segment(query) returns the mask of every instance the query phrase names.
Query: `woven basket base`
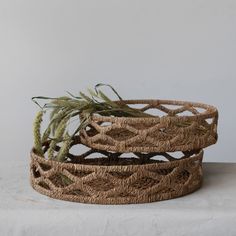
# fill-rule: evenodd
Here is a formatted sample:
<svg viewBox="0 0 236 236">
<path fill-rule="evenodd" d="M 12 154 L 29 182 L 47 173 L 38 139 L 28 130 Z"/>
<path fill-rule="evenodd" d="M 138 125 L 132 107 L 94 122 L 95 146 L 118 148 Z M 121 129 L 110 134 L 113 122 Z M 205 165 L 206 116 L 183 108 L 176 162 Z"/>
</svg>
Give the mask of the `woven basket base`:
<svg viewBox="0 0 236 236">
<path fill-rule="evenodd" d="M 188 194 L 200 188 L 202 181 L 202 165 L 203 151 L 201 151 L 189 157 L 173 161 L 159 161 L 149 160 L 145 163 L 141 164 L 137 164 L 137 159 L 132 158 L 122 159 L 122 161 L 116 160 L 113 165 L 109 158 L 105 158 L 85 159 L 76 164 L 70 163 L 62 163 L 48 160 L 35 154 L 33 151 L 31 154 L 31 159 L 30 172 L 31 184 L 34 189 L 40 193 L 56 199 L 85 203 L 104 204 L 118 204 L 145 203 L 175 198 Z"/>
</svg>

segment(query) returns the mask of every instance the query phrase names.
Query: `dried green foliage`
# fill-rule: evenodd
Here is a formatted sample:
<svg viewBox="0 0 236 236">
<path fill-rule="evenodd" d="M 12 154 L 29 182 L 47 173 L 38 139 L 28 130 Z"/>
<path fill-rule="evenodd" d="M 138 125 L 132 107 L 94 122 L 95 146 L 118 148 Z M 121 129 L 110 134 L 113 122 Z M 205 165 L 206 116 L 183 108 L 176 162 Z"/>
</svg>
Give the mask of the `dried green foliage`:
<svg viewBox="0 0 236 236">
<path fill-rule="evenodd" d="M 61 147 L 59 152 L 56 158 L 56 160 L 62 162 L 66 161 L 66 155 L 68 154 L 72 140 L 68 133 L 66 133 L 64 137 L 64 139 L 63 146 Z"/>
<path fill-rule="evenodd" d="M 51 131 L 51 127 L 48 127 L 45 131 L 42 137 L 42 144 L 44 144 L 48 139 L 50 135 Z"/>
<path fill-rule="evenodd" d="M 81 129 L 85 127 L 89 124 L 90 118 L 93 114 L 98 114 L 106 116 L 125 117 L 153 117 L 153 115 L 148 114 L 138 109 L 133 108 L 124 103 L 120 96 L 112 86 L 103 84 L 96 85 L 94 90 L 89 89 L 87 94 L 80 92 L 78 97 L 68 92 L 68 96 L 58 97 L 59 98 L 41 97 L 36 97 L 32 98 L 35 103 L 43 109 L 36 117 L 34 125 L 34 145 L 38 154 L 43 155 L 42 144 L 50 139 L 50 143 L 48 151 L 48 158 L 60 161 L 66 161 L 66 157 L 68 153 L 73 136 L 79 133 Z M 40 132 L 40 125 L 42 121 L 43 111 L 51 113 L 50 114 L 50 122 L 44 133 L 42 139 Z M 103 86 L 108 86 L 118 98 L 120 102 L 114 102 L 102 92 L 100 88 Z M 68 130 L 71 120 L 76 118 L 80 118 L 78 124 L 75 130 L 69 135 Z M 62 146 L 56 157 L 54 155 L 56 147 L 60 142 Z M 176 124 L 180 127 L 185 127 L 192 124 L 188 122 Z M 40 100 L 49 101 L 42 106 L 37 102 Z M 205 133 L 205 130 L 201 131 Z"/>
<path fill-rule="evenodd" d="M 42 138 L 41 137 L 39 123 L 41 124 L 42 120 L 43 112 L 41 113 L 41 117 L 36 117 L 37 125 L 34 129 L 35 148 L 37 148 L 37 152 L 41 155 L 43 155 L 42 144 L 49 140 L 50 142 L 47 153 L 49 159 L 55 159 L 59 161 L 65 161 L 68 153 L 71 142 L 73 136 L 79 133 L 80 130 L 88 125 L 91 115 L 95 113 L 102 115 L 110 116 L 131 117 L 148 117 L 153 116 L 134 108 L 132 108 L 125 104 L 120 96 L 112 86 L 103 84 L 96 85 L 94 90 L 89 89 L 87 94 L 80 92 L 79 96 L 75 96 L 70 93 L 66 96 L 56 98 L 42 97 L 35 97 L 31 99 L 45 112 L 50 112 L 50 121 L 48 126 L 44 132 Z M 106 96 L 99 88 L 103 86 L 108 86 L 120 100 L 120 103 L 116 103 Z M 79 123 L 75 130 L 69 136 L 67 129 L 72 118 L 79 118 Z M 58 155 L 54 157 L 56 148 L 58 143 L 63 143 Z M 41 106 L 38 101 L 42 100 L 49 101 L 42 106 Z"/>
<path fill-rule="evenodd" d="M 41 112 L 38 112 L 35 118 L 35 120 L 33 126 L 34 142 L 34 146 L 36 153 L 42 156 L 43 156 L 44 153 L 43 152 L 42 144 L 41 139 L 41 126 L 43 114 L 43 111 L 39 111 Z"/>
<path fill-rule="evenodd" d="M 63 137 L 67 126 L 67 123 L 69 119 L 70 118 L 66 117 L 62 119 L 59 123 L 55 131 L 55 135 L 53 139 L 51 140 L 50 145 L 48 151 L 48 158 L 50 159 L 54 159 L 54 151 L 56 147 L 57 143 L 59 143 L 63 141 Z"/>
<path fill-rule="evenodd" d="M 66 176 L 62 174 L 60 174 L 60 179 L 61 177 L 60 181 L 62 182 L 63 186 L 67 186 L 73 183 L 73 181 Z"/>
</svg>

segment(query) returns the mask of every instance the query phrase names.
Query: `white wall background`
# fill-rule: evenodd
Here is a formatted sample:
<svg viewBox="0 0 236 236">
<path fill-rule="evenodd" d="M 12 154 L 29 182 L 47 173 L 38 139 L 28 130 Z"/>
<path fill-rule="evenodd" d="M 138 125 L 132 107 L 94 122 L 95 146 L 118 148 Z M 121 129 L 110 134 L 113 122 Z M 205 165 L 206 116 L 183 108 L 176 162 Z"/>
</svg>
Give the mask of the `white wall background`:
<svg viewBox="0 0 236 236">
<path fill-rule="evenodd" d="M 5 160 L 19 160 L 26 161 L 32 144 L 31 129 L 32 120 L 37 109 L 30 99 L 33 95 L 64 95 L 66 90 L 76 93 L 80 90 L 94 85 L 99 82 L 110 83 L 126 98 L 163 98 L 200 101 L 218 106 L 220 112 L 219 133 L 219 141 L 217 145 L 209 148 L 206 152 L 205 161 L 236 162 L 235 151 L 236 123 L 235 103 L 236 93 L 236 0 L 230 0 L 98 0 L 0 0 L 0 105 L 1 109 L 0 124 L 0 132 L 1 158 Z"/>
</svg>

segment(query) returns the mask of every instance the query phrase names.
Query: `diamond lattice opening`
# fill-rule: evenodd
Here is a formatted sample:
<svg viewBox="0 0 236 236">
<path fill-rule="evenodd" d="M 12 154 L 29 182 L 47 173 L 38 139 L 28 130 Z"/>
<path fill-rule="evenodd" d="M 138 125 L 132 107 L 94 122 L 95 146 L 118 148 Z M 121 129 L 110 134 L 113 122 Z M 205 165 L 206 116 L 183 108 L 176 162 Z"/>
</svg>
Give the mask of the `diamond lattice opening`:
<svg viewBox="0 0 236 236">
<path fill-rule="evenodd" d="M 42 175 L 40 173 L 34 165 L 32 168 L 32 170 L 34 178 L 38 178 Z"/>
<path fill-rule="evenodd" d="M 126 129 L 121 128 L 117 128 L 115 129 L 114 129 L 110 131 L 106 132 L 106 136 L 107 135 L 118 141 L 121 141 L 129 139 L 136 136 L 137 135 L 132 132 Z"/>
<path fill-rule="evenodd" d="M 74 182 L 66 176 L 60 173 L 57 173 L 55 174 L 50 177 L 49 178 L 50 181 L 57 187 L 64 187 L 68 186 Z"/>
<path fill-rule="evenodd" d="M 184 170 L 182 171 L 176 175 L 175 179 L 174 180 L 175 183 L 178 184 L 183 184 L 189 179 L 190 173 L 188 171 Z"/>
<path fill-rule="evenodd" d="M 93 180 L 92 180 L 88 182 L 86 182 L 86 186 L 87 185 L 93 188 L 94 190 L 99 191 L 107 191 L 113 188 L 114 188 L 114 184 L 109 181 L 108 179 L 98 178 Z"/>
<path fill-rule="evenodd" d="M 168 115 L 168 113 L 157 108 L 150 108 L 148 109 L 144 112 L 154 116 L 161 117 Z"/>
<path fill-rule="evenodd" d="M 137 189 L 143 190 L 153 186 L 154 185 L 159 183 L 159 181 L 151 178 L 149 177 L 143 177 L 139 179 L 136 179 L 138 180 L 134 182 L 131 186 Z"/>
<path fill-rule="evenodd" d="M 43 181 L 42 181 L 38 183 L 39 186 L 47 190 L 50 190 L 50 187 L 47 185 L 49 184 L 47 184 Z"/>
<path fill-rule="evenodd" d="M 43 164 L 45 163 L 41 163 L 39 164 L 43 171 L 47 171 L 51 169 L 51 166 L 49 165 Z"/>
</svg>

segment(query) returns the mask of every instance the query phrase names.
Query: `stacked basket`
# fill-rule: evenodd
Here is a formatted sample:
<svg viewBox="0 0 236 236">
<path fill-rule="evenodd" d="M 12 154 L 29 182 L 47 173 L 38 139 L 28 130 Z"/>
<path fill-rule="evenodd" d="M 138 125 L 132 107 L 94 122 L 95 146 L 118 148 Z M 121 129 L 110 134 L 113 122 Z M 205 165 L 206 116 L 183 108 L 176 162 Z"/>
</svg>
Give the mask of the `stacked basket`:
<svg viewBox="0 0 236 236">
<path fill-rule="evenodd" d="M 216 143 L 217 139 L 217 127 L 218 113 L 215 107 L 199 103 L 163 100 L 127 100 L 123 101 L 130 106 L 139 106 L 140 111 L 156 113 L 156 117 L 145 117 L 139 118 L 103 116 L 94 114 L 91 118 L 89 124 L 81 130 L 80 135 L 74 137 L 70 151 L 77 145 L 81 150 L 88 149 L 79 155 L 75 155 L 70 152 L 68 156 L 71 160 L 68 164 L 46 159 L 36 154 L 33 149 L 31 156 L 31 183 L 34 189 L 41 193 L 54 198 L 85 203 L 110 204 L 121 204 L 150 202 L 183 196 L 196 190 L 202 185 L 202 168 L 203 148 Z M 48 149 L 49 144 L 47 141 L 44 145 L 44 152 Z M 175 157 L 176 152 L 181 153 L 181 157 Z M 57 147 L 58 152 L 61 147 Z"/>
</svg>

